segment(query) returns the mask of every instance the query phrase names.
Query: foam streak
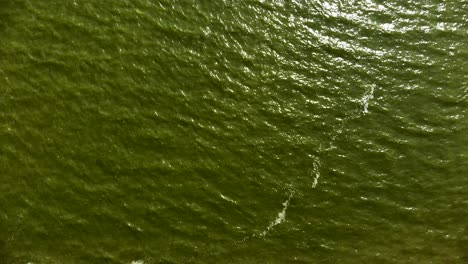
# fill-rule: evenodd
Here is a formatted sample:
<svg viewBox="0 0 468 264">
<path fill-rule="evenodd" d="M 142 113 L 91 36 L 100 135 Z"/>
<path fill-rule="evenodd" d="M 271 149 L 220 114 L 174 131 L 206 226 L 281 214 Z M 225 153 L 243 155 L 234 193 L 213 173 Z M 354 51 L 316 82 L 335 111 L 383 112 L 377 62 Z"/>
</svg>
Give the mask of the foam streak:
<svg viewBox="0 0 468 264">
<path fill-rule="evenodd" d="M 269 226 L 259 235 L 262 237 L 263 237 L 276 226 L 280 224 L 285 220 L 286 214 L 286 210 L 287 210 L 291 199 L 293 195 L 293 193 L 291 193 L 286 201 L 281 204 L 283 204 L 283 208 L 281 212 L 279 212 L 275 220 L 271 222 Z"/>
<path fill-rule="evenodd" d="M 321 166 L 319 159 L 317 158 L 313 163 L 313 169 L 311 173 L 314 178 L 313 179 L 312 188 L 314 188 L 316 187 L 318 183 L 318 179 L 320 178 L 320 164 Z"/>
</svg>

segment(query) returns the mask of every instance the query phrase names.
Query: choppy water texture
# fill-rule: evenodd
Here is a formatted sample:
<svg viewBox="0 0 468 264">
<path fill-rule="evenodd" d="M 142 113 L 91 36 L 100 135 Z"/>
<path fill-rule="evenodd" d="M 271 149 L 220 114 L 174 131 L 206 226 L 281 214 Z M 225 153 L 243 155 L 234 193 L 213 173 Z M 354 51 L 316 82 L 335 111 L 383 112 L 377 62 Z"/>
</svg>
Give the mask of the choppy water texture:
<svg viewBox="0 0 468 264">
<path fill-rule="evenodd" d="M 64 1 L 2 0 L 0 10 L 0 263 L 123 263 L 468 263 L 468 132 L 467 128 L 468 86 L 468 3 L 464 1 L 305 1 L 268 1 L 70 0 Z"/>
</svg>

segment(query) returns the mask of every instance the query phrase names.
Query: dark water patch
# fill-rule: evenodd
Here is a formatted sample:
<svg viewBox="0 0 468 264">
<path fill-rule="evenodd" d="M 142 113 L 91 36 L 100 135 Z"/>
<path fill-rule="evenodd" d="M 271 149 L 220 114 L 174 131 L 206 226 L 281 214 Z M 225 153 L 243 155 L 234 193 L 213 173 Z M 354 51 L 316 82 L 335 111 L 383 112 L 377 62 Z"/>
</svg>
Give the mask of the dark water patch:
<svg viewBox="0 0 468 264">
<path fill-rule="evenodd" d="M 6 247 L 6 242 L 4 240 L 0 239 L 0 262 L 3 263 L 9 263 L 11 260 L 11 258 L 8 251 L 7 251 L 8 249 Z"/>
<path fill-rule="evenodd" d="M 9 0 L 1 0 L 0 3 L 0 36 L 3 36 L 4 33 L 8 28 L 13 26 L 12 22 L 13 20 L 15 3 L 17 3 L 17 1 Z"/>
</svg>

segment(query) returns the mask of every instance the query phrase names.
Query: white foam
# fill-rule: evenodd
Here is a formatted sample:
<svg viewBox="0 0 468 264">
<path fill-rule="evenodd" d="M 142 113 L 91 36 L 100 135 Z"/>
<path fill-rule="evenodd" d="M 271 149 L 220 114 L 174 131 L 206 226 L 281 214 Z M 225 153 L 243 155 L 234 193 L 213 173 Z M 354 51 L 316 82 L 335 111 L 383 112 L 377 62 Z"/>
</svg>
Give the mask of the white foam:
<svg viewBox="0 0 468 264">
<path fill-rule="evenodd" d="M 311 173 L 314 178 L 313 180 L 312 187 L 313 188 L 315 188 L 316 187 L 318 183 L 318 179 L 320 178 L 320 160 L 317 158 L 316 158 L 313 163 L 313 169 Z"/>
<path fill-rule="evenodd" d="M 286 201 L 281 204 L 283 204 L 283 208 L 281 212 L 279 212 L 275 220 L 271 222 L 269 226 L 261 233 L 260 234 L 261 237 L 263 237 L 276 226 L 280 224 L 285 220 L 286 214 L 286 210 L 288 209 L 289 203 L 293 195 L 293 193 L 291 193 Z"/>
<path fill-rule="evenodd" d="M 223 195 L 224 194 L 220 194 L 221 198 L 232 203 L 236 204 L 238 203 L 234 200 L 228 197 Z"/>
<path fill-rule="evenodd" d="M 142 260 L 136 260 L 134 261 L 133 261 L 129 264 L 144 264 L 144 261 Z"/>
<path fill-rule="evenodd" d="M 369 100 L 372 99 L 373 99 L 374 88 L 372 86 L 371 89 L 365 93 L 361 99 L 360 100 L 361 103 L 363 108 L 363 113 L 368 113 L 368 108 Z"/>
</svg>

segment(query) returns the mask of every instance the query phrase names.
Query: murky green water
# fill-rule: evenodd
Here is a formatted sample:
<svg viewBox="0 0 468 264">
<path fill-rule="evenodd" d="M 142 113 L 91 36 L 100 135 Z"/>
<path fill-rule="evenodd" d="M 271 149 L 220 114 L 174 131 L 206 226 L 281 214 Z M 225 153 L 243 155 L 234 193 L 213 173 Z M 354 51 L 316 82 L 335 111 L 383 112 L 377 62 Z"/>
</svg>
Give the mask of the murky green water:
<svg viewBox="0 0 468 264">
<path fill-rule="evenodd" d="M 81 0 L 69 1 L 2 0 L 0 10 L 0 263 L 70 264 L 89 263 L 462 263 L 468 262 L 468 115 L 468 3 L 461 1 L 259 1 Z"/>
</svg>

